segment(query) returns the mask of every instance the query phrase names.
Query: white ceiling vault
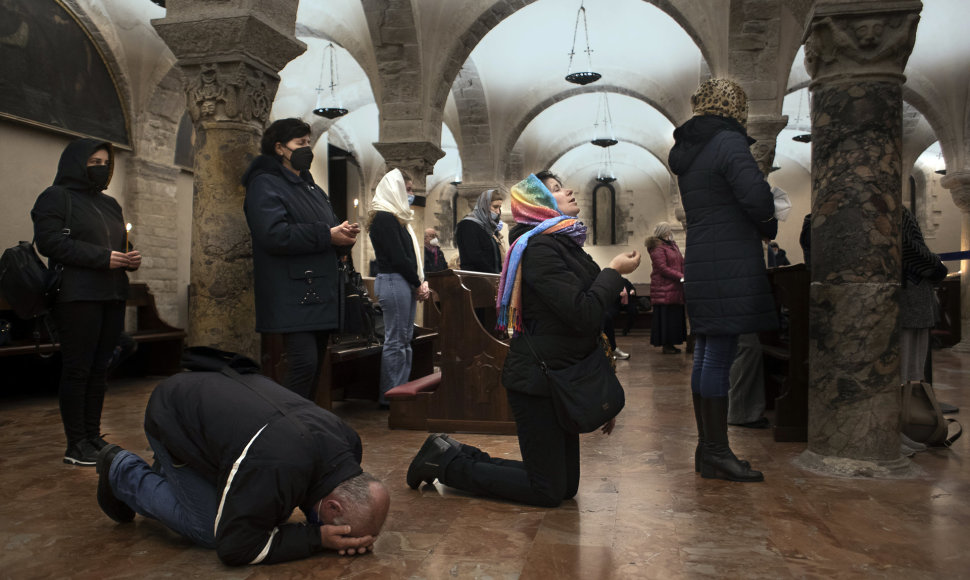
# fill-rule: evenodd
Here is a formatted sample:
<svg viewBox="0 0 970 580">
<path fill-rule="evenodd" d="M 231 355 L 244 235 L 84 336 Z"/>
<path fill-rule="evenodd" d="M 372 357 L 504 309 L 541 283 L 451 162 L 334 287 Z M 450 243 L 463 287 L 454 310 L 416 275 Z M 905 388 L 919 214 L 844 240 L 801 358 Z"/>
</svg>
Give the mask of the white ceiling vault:
<svg viewBox="0 0 970 580">
<path fill-rule="evenodd" d="M 523 173 L 553 166 L 570 182 L 588 183 L 600 168 L 601 150 L 589 145 L 601 93 L 608 92 L 615 136 L 621 143 L 611 151 L 616 172 L 625 187 L 642 180 L 665 188 L 670 181 L 666 161 L 674 127 L 689 117 L 688 96 L 709 73 L 726 70 L 732 0 L 679 1 L 585 0 L 592 68 L 603 75 L 602 80 L 582 88 L 565 81 L 580 0 L 539 0 L 532 2 L 410 0 L 411 18 L 416 31 L 420 66 L 418 80 L 424 103 L 433 102 L 437 84 L 448 83 L 449 95 L 439 114 L 443 125 L 440 145 L 447 153 L 428 180 L 428 190 L 462 176 L 467 182 L 513 182 Z M 383 3 L 376 0 L 301 0 L 296 33 L 309 49 L 280 72 L 282 79 L 272 117 L 298 116 L 310 121 L 321 135 L 333 125 L 354 141 L 330 140 L 352 150 L 364 166 L 382 164 L 372 143 L 382 141 L 380 115 L 387 75 L 380 75 L 381 66 L 366 12 Z M 966 138 L 967 87 L 970 56 L 970 36 L 964 33 L 965 0 L 925 0 L 915 48 L 906 70 L 908 110 L 924 117 L 910 163 L 930 144 L 940 139 L 947 165 L 961 167 L 968 163 L 961 144 Z M 808 131 L 810 106 L 802 50 L 798 50 L 788 67 L 787 82 L 777 103 L 759 103 L 789 117 L 789 125 L 778 138 L 778 157 L 809 171 L 810 145 L 792 141 L 791 137 Z M 353 112 L 333 122 L 313 116 L 327 44 L 336 44 L 339 82 L 335 101 Z M 455 52 L 455 39 L 478 38 L 450 79 L 441 76 Z M 780 1 L 785 17 L 801 26 L 810 12 L 812 1 Z M 587 69 L 584 28 L 580 20 L 572 71 Z M 802 38 L 793 34 L 778 44 L 797 48 Z"/>
</svg>

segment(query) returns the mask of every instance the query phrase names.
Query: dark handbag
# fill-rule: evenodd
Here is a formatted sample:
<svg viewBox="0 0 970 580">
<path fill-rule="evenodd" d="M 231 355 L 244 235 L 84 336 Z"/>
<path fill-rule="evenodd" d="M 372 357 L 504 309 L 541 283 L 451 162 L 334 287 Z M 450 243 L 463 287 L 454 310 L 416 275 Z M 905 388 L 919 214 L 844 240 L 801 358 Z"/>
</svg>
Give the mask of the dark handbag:
<svg viewBox="0 0 970 580">
<path fill-rule="evenodd" d="M 33 242 L 21 241 L 16 245 L 5 250 L 0 258 L 0 294 L 11 306 L 18 316 L 24 319 L 32 319 L 48 314 L 60 289 L 63 266 L 57 263 L 52 269 L 47 267 L 36 252 Z M 63 232 L 65 236 L 70 236 L 70 228 L 72 208 L 71 195 L 65 193 L 66 217 Z"/>
<path fill-rule="evenodd" d="M 625 404 L 625 393 L 616 376 L 607 353 L 599 343 L 587 356 L 580 361 L 563 369 L 550 369 L 536 353 L 527 334 L 523 333 L 526 342 L 536 359 L 549 384 L 553 402 L 560 425 L 566 431 L 572 433 L 588 433 L 594 431 L 611 420 L 621 411 Z"/>
<path fill-rule="evenodd" d="M 914 441 L 930 446 L 941 446 L 950 447 L 962 434 L 962 426 L 953 419 L 945 418 L 940 408 L 931 384 L 920 381 L 910 381 L 902 385 L 902 397 L 900 411 L 900 429 L 908 437 Z M 955 434 L 949 436 L 949 428 L 951 423 L 956 423 L 957 429 Z"/>
<path fill-rule="evenodd" d="M 339 332 L 334 338 L 334 342 L 339 343 L 362 339 L 373 344 L 383 343 L 384 334 L 383 327 L 383 317 L 380 308 L 371 299 L 363 283 L 361 275 L 348 263 L 342 262 L 338 267 L 339 280 L 341 296 L 339 302 Z"/>
</svg>

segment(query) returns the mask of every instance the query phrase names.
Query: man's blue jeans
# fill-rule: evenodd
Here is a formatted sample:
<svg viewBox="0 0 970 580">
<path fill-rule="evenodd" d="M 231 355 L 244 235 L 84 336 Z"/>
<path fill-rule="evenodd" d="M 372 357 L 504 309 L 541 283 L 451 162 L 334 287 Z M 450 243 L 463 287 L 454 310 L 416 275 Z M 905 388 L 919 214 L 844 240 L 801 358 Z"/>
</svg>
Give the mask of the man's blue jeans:
<svg viewBox="0 0 970 580">
<path fill-rule="evenodd" d="M 167 527 L 199 545 L 208 548 L 215 548 L 214 524 L 220 498 L 214 485 L 186 465 L 175 466 L 167 450 L 154 438 L 146 436 L 154 452 L 157 464 L 155 471 L 142 459 L 129 451 L 122 451 L 115 457 L 109 472 L 109 480 L 115 496 L 126 503 L 137 513 L 160 521 Z"/>
<path fill-rule="evenodd" d="M 380 403 L 387 404 L 383 394 L 392 388 L 408 381 L 412 362 L 412 354 L 411 341 L 413 337 L 416 311 L 416 301 L 413 287 L 398 273 L 379 273 L 375 282 L 375 288 L 383 314 L 385 330 L 385 340 L 383 346 L 381 364 Z"/>
</svg>

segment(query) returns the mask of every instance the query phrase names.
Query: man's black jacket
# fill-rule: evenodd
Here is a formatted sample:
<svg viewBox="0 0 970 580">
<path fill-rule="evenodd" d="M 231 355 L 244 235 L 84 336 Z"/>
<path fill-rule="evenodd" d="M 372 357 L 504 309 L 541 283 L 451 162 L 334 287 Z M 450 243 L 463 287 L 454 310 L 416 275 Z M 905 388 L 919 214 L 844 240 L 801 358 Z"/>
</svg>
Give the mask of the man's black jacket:
<svg viewBox="0 0 970 580">
<path fill-rule="evenodd" d="M 322 549 L 319 527 L 306 523 L 286 523 L 296 506 L 309 513 L 313 505 L 344 481 L 361 473 L 362 446 L 358 434 L 336 416 L 260 375 L 245 375 L 245 385 L 219 372 L 185 372 L 162 381 L 152 394 L 146 410 L 145 431 L 164 445 L 176 463 L 186 463 L 213 484 L 221 499 L 214 524 L 218 556 L 228 565 L 271 563 L 302 558 Z"/>
</svg>

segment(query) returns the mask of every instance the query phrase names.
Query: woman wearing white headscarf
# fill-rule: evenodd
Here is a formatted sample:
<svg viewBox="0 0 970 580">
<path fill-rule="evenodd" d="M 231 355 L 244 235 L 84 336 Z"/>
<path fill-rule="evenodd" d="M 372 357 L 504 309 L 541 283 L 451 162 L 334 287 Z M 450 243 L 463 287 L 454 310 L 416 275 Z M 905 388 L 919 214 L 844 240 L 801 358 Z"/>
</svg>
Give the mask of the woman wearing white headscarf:
<svg viewBox="0 0 970 580">
<path fill-rule="evenodd" d="M 431 295 L 423 275 L 423 249 L 410 224 L 414 217 L 409 205 L 410 179 L 406 179 L 400 170 L 394 169 L 385 175 L 378 185 L 369 214 L 369 236 L 374 248 L 378 266 L 375 288 L 384 315 L 385 335 L 381 365 L 381 407 L 388 405 L 384 395 L 389 389 L 408 381 L 411 369 L 413 328 L 416 311 L 416 300 L 425 300 Z"/>
<path fill-rule="evenodd" d="M 498 190 L 490 189 L 480 195 L 472 212 L 463 218 L 456 227 L 455 238 L 459 252 L 461 268 L 465 270 L 492 273 L 500 273 L 502 268 L 502 254 L 497 236 L 502 226 L 501 215 L 503 196 Z"/>
</svg>

